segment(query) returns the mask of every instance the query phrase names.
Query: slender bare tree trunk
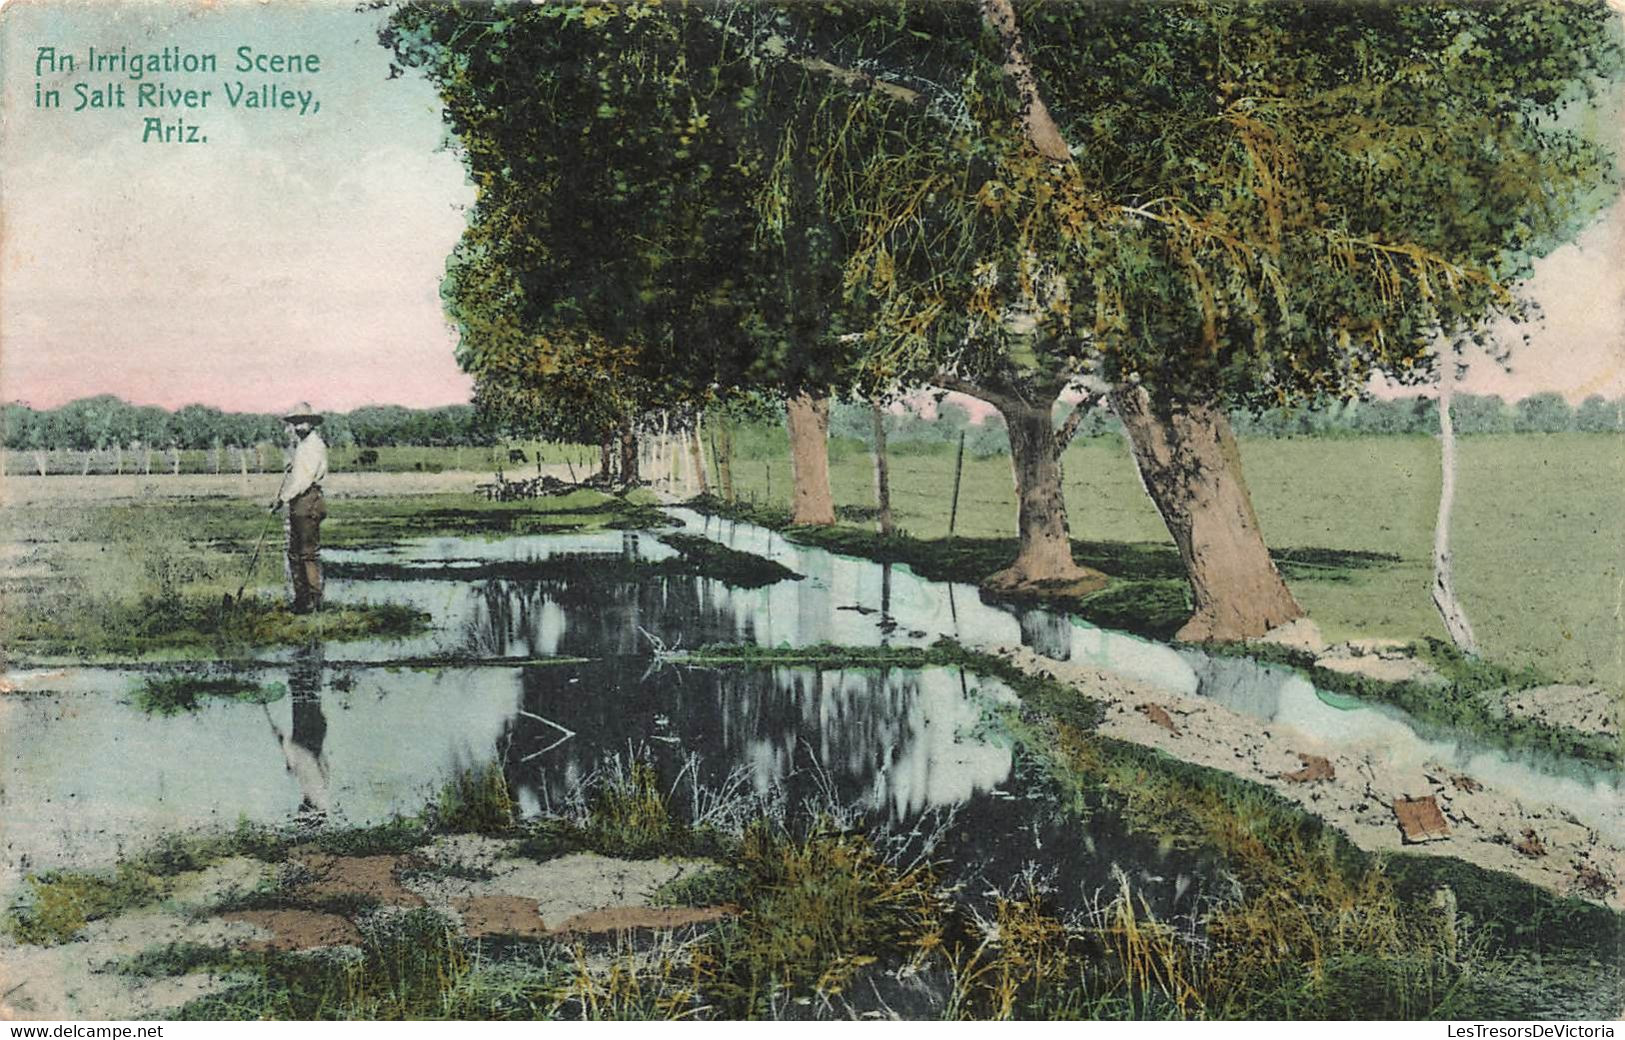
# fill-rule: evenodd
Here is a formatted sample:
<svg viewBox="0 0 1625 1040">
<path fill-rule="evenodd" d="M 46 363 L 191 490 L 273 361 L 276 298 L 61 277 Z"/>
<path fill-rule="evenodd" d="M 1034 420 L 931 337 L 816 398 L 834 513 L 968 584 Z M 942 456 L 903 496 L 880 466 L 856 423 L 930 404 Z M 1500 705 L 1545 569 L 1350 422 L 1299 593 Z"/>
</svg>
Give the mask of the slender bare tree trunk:
<svg viewBox="0 0 1625 1040">
<path fill-rule="evenodd" d="M 600 475 L 606 482 L 613 480 L 613 438 L 607 435 L 600 441 Z"/>
<path fill-rule="evenodd" d="M 658 450 L 660 457 L 661 478 L 664 482 L 668 493 L 676 494 L 676 469 L 673 453 L 674 446 L 670 433 L 670 419 L 668 413 L 662 412 L 661 432 L 658 441 Z"/>
<path fill-rule="evenodd" d="M 1184 562 L 1195 602 L 1195 614 L 1176 632 L 1177 639 L 1194 641 L 1250 639 L 1304 615 L 1271 560 L 1245 484 L 1237 442 L 1222 409 L 1203 403 L 1154 403 L 1141 386 L 1114 389 L 1110 398 L 1127 434 L 1145 488 L 1159 510 Z"/>
<path fill-rule="evenodd" d="M 123 471 L 123 448 L 121 442 L 115 442 L 113 448 L 115 455 L 115 466 L 117 475 L 122 475 Z"/>
<path fill-rule="evenodd" d="M 877 403 L 871 402 L 872 427 L 875 446 L 874 455 L 877 519 L 879 533 L 886 537 L 893 533 L 893 519 L 891 507 L 889 479 L 889 464 L 884 419 L 884 409 Z"/>
<path fill-rule="evenodd" d="M 710 489 L 704 456 L 704 450 L 701 436 L 700 417 L 696 415 L 694 424 L 688 437 L 690 458 L 697 481 L 698 493 L 703 496 L 709 496 Z"/>
<path fill-rule="evenodd" d="M 46 477 L 48 470 L 48 462 L 46 454 L 40 451 L 35 451 L 33 455 L 35 463 L 39 476 Z"/>
<path fill-rule="evenodd" d="M 791 522 L 798 525 L 831 525 L 835 523 L 833 496 L 829 479 L 828 457 L 829 401 L 828 396 L 815 398 L 803 392 L 787 400 L 787 423 L 792 471 Z"/>
<path fill-rule="evenodd" d="M 1453 580 L 1453 560 L 1450 546 L 1451 524 L 1456 478 L 1456 444 L 1451 407 L 1452 403 L 1455 358 L 1447 346 L 1440 362 L 1439 408 L 1441 463 L 1441 488 L 1434 535 L 1432 598 L 1447 632 L 1456 647 L 1467 654 L 1477 655 L 1478 648 L 1473 630 L 1455 590 Z"/>
<path fill-rule="evenodd" d="M 719 481 L 725 501 L 731 504 L 736 501 L 736 496 L 732 470 L 732 423 L 726 418 L 722 418 L 714 428 L 718 434 L 717 468 Z"/>
</svg>

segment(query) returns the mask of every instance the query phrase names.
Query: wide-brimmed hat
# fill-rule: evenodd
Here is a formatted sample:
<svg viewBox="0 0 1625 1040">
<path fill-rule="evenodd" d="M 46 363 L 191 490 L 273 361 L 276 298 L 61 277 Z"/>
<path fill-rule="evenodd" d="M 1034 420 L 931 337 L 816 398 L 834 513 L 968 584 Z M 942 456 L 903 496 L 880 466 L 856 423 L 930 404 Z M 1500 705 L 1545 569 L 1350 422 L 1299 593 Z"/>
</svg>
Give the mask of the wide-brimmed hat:
<svg viewBox="0 0 1625 1040">
<path fill-rule="evenodd" d="M 282 421 L 292 424 L 305 423 L 312 425 L 320 425 L 323 421 L 322 416 L 314 411 L 308 402 L 301 401 L 282 415 Z"/>
</svg>

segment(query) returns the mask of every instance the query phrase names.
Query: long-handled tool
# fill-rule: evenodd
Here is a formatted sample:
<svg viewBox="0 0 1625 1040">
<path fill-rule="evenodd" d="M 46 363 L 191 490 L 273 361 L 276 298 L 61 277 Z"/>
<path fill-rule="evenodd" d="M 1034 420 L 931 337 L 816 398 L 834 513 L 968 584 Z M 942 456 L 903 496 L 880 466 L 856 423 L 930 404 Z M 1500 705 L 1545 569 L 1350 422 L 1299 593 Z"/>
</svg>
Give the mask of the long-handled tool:
<svg viewBox="0 0 1625 1040">
<path fill-rule="evenodd" d="M 253 574 L 266 537 L 271 526 L 271 522 L 276 514 L 272 513 L 268 515 L 257 540 L 253 553 L 242 583 L 234 596 L 227 595 L 226 603 L 228 607 L 234 603 L 241 602 L 247 584 Z"/>
<path fill-rule="evenodd" d="M 260 553 L 276 512 L 274 507 L 268 515 L 257 540 L 249 565 L 244 575 L 243 581 L 235 595 L 225 594 L 222 605 L 222 612 L 241 602 L 245 589 L 255 570 Z M 289 474 L 285 471 L 277 493 L 277 503 L 281 502 L 282 491 L 286 486 L 287 478 Z"/>
</svg>

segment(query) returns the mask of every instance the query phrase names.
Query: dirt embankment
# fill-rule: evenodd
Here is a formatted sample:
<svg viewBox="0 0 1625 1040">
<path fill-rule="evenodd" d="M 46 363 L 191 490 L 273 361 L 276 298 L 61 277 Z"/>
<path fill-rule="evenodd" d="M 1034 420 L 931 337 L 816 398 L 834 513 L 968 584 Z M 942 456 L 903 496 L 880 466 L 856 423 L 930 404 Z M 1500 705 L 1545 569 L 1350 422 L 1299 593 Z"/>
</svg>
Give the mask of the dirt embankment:
<svg viewBox="0 0 1625 1040">
<path fill-rule="evenodd" d="M 1291 726 L 1244 716 L 1203 697 L 1182 695 L 1091 667 L 1042 657 L 1026 647 L 1000 653 L 1023 670 L 1070 684 L 1105 704 L 1104 735 L 1155 748 L 1184 761 L 1216 769 L 1268 786 L 1341 830 L 1359 847 L 1372 851 L 1408 851 L 1449 856 L 1511 874 L 1558 894 L 1577 896 L 1625 911 L 1625 850 L 1562 810 L 1435 761 L 1406 761 L 1378 743 L 1339 750 Z M 1411 825 L 1408 835 L 1399 814 L 1432 816 L 1429 798 L 1444 828 Z"/>
</svg>

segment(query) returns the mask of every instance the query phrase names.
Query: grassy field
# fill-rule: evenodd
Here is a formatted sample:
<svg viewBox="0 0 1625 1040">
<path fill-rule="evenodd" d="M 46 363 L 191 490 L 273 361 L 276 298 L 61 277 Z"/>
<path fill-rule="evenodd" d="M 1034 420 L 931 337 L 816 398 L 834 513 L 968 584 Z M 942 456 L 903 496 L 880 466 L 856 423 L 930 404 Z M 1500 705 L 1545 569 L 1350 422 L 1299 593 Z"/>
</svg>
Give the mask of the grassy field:
<svg viewBox="0 0 1625 1040">
<path fill-rule="evenodd" d="M 1464 437 L 1454 532 L 1458 588 L 1489 658 L 1513 667 L 1533 666 L 1557 678 L 1625 690 L 1625 641 L 1621 637 L 1621 601 L 1625 564 L 1625 444 L 1615 435 L 1557 434 Z M 1300 601 L 1333 640 L 1359 635 L 1414 640 L 1445 637 L 1430 600 L 1432 528 L 1439 486 L 1438 444 L 1426 436 L 1351 439 L 1247 439 L 1241 444 L 1247 477 L 1267 540 L 1275 550 L 1321 549 L 1394 554 L 1400 562 L 1314 577 L 1311 565 L 1296 566 L 1289 582 Z M 1143 491 L 1123 441 L 1103 436 L 1074 443 L 1065 456 L 1066 492 L 1073 536 L 1091 542 L 1143 543 L 1172 547 L 1166 529 Z M 892 461 L 892 501 L 898 527 L 918 538 L 942 538 L 948 533 L 954 457 L 948 449 L 926 454 L 897 454 Z M 1009 538 L 1014 532 L 1015 503 L 1008 459 L 966 457 L 956 527 L 958 536 Z M 783 458 L 738 460 L 733 468 L 740 496 L 764 503 L 787 504 L 790 468 Z M 873 469 L 867 453 L 848 453 L 831 461 L 837 506 L 868 507 L 873 505 Z"/>
<path fill-rule="evenodd" d="M 1625 690 L 1625 640 L 1620 637 L 1625 558 L 1625 444 L 1615 435 L 1557 434 L 1464 437 L 1454 536 L 1459 589 L 1489 658 L 1512 668 L 1533 667 L 1556 678 Z M 1432 526 L 1440 480 L 1437 447 L 1430 438 L 1397 436 L 1347 439 L 1247 439 L 1242 445 L 1247 477 L 1271 548 L 1300 557 L 1287 574 L 1294 592 L 1331 639 L 1367 636 L 1413 640 L 1444 637 L 1429 596 Z M 129 587 L 148 552 L 106 554 L 106 544 L 184 537 L 216 542 L 253 539 L 259 514 L 235 499 L 270 498 L 275 474 L 239 477 L 187 475 L 8 479 L 0 535 L 11 563 L 46 552 L 92 553 L 106 584 Z M 521 513 L 571 507 L 569 503 L 513 503 L 499 509 L 464 490 L 489 475 L 494 459 L 487 449 L 382 448 L 376 468 L 357 470 L 352 450 L 334 450 L 330 497 L 371 504 L 337 511 L 323 532 L 333 545 L 407 533 L 489 526 L 485 520 L 451 521 L 458 511 L 493 517 L 499 529 Z M 1066 455 L 1066 493 L 1074 538 L 1113 546 L 1102 566 L 1111 571 L 1111 555 L 1165 554 L 1172 542 L 1142 489 L 1123 441 L 1104 436 L 1075 442 Z M 905 446 L 892 456 L 893 506 L 899 528 L 919 539 L 941 539 L 948 531 L 954 459 L 951 447 Z M 1007 457 L 966 457 L 955 531 L 965 539 L 1011 538 L 1016 510 Z M 742 499 L 785 505 L 791 483 L 781 433 L 766 430 L 758 446 L 767 457 L 735 460 L 735 481 Z M 873 470 L 869 454 L 838 441 L 831 456 L 837 505 L 862 509 L 873 505 Z M 553 474 L 567 478 L 566 458 L 581 471 L 597 465 L 594 451 L 576 446 L 549 446 L 543 453 Z M 1391 554 L 1399 560 L 1354 568 L 1316 565 L 1320 552 Z M 186 503 L 146 534 L 138 517 L 155 498 Z M 280 562 L 263 560 L 254 580 L 269 589 L 278 583 Z M 536 445 L 524 445 L 529 462 L 508 472 L 515 478 L 535 466 Z M 231 577 L 205 559 L 201 580 Z M 12 473 L 27 460 L 13 453 Z"/>
<path fill-rule="evenodd" d="M 512 478 L 522 477 L 537 464 L 571 466 L 584 477 L 598 467 L 597 448 L 532 441 L 516 441 L 488 446 L 439 447 L 429 446 L 386 446 L 370 449 L 357 446 L 330 446 L 330 466 L 335 471 L 387 473 L 493 472 L 501 468 Z M 120 457 L 111 449 L 96 451 L 0 451 L 0 476 L 35 476 L 42 461 L 49 476 L 106 475 L 173 476 L 178 453 L 156 450 L 151 452 L 127 451 Z M 245 467 L 251 475 L 282 472 L 283 456 L 279 445 L 265 444 L 240 456 L 233 447 L 218 451 L 189 449 L 178 452 L 179 475 L 237 474 Z M 523 460 L 510 453 L 522 452 Z"/>
</svg>

